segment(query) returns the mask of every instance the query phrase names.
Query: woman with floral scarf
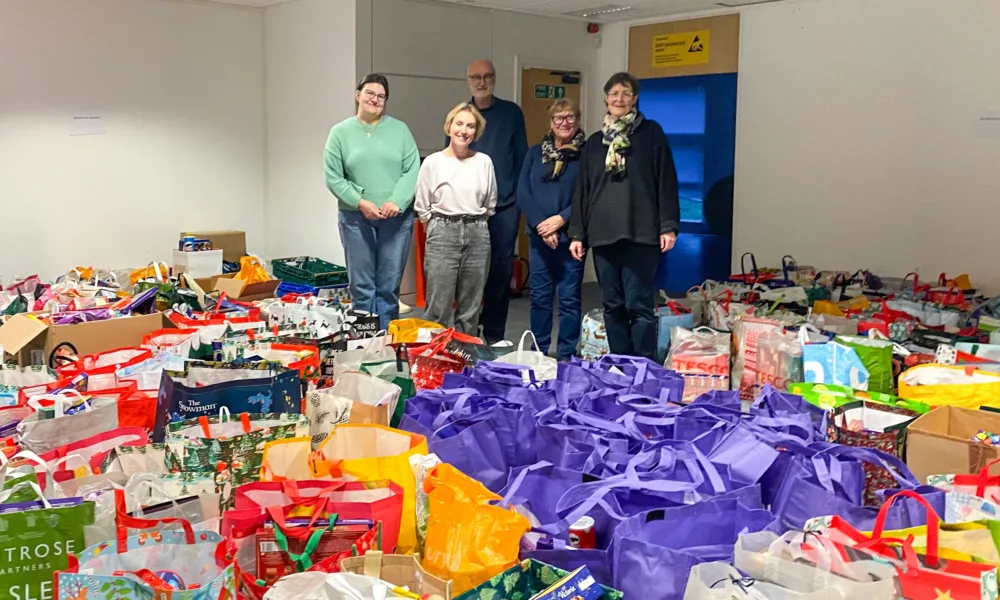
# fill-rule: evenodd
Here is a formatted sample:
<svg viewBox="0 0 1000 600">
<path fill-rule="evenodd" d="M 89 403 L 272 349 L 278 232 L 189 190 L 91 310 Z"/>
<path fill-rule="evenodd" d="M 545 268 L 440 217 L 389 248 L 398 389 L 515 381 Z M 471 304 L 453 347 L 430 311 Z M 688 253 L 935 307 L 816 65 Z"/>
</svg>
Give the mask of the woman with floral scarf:
<svg viewBox="0 0 1000 600">
<path fill-rule="evenodd" d="M 574 194 L 568 235 L 571 239 L 570 253 L 582 262 L 587 248 L 593 249 L 595 270 L 602 292 L 608 343 L 612 353 L 657 359 L 657 324 L 655 318 L 656 274 L 661 255 L 674 247 L 679 223 L 678 183 L 673 158 L 666 136 L 658 122 L 646 119 L 638 110 L 639 82 L 628 73 L 617 73 L 610 78 L 604 88 L 608 110 L 601 130 L 590 137 L 580 157 L 580 174 Z"/>
<path fill-rule="evenodd" d="M 580 334 L 581 320 L 581 290 L 584 264 L 573 259 L 569 251 L 569 239 L 566 234 L 573 192 L 579 170 L 579 156 L 586 136 L 580 128 L 580 109 L 570 99 L 559 99 L 549 108 L 550 128 L 542 143 L 529 150 L 522 168 L 517 189 L 517 205 L 525 216 L 530 232 L 530 324 L 541 352 L 548 353 L 551 343 L 554 299 L 558 294 L 559 328 L 556 355 L 560 360 L 567 360 L 574 354 Z"/>
</svg>

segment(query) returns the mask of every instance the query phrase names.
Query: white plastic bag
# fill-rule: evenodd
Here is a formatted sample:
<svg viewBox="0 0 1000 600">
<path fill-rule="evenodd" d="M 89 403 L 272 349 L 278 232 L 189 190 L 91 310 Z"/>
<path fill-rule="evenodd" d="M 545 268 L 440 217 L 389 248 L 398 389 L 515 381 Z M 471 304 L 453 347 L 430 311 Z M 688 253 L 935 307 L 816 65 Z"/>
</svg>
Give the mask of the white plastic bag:
<svg viewBox="0 0 1000 600">
<path fill-rule="evenodd" d="M 558 364 L 556 359 L 537 351 L 525 350 L 523 345 L 530 335 L 533 349 L 538 347 L 534 334 L 530 331 L 524 331 L 515 351 L 504 355 L 498 358 L 496 362 L 511 364 L 528 368 L 534 372 L 534 381 L 546 381 L 557 378 Z"/>
</svg>

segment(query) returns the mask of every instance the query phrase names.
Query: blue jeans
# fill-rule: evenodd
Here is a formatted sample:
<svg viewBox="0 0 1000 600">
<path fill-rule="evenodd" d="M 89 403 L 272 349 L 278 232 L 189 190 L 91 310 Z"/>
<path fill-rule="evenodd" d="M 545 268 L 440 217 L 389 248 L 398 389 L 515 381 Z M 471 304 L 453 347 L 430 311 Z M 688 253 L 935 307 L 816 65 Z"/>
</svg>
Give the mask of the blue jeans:
<svg viewBox="0 0 1000 600">
<path fill-rule="evenodd" d="M 339 228 L 341 241 L 345 249 L 346 259 L 353 309 L 379 314 L 381 329 L 387 329 L 389 322 L 399 318 L 399 296 L 401 281 L 409 252 L 414 219 L 412 208 L 398 216 L 382 220 L 369 220 L 358 210 L 339 210 Z"/>
<path fill-rule="evenodd" d="M 509 287 L 513 269 L 515 248 L 517 241 L 520 212 L 514 203 L 498 208 L 496 213 L 490 218 L 488 223 L 491 242 L 491 260 L 484 292 L 484 303 L 480 319 L 480 323 L 483 329 L 483 338 L 488 342 L 495 342 L 505 339 L 505 330 L 509 307 Z"/>
<path fill-rule="evenodd" d="M 658 246 L 640 244 L 623 240 L 610 245 L 596 247 L 592 249 L 596 275 L 602 292 L 606 331 L 610 350 L 613 354 L 637 356 L 657 361 L 657 321 L 655 316 L 656 286 L 655 278 L 660 260 L 660 250 Z"/>
<path fill-rule="evenodd" d="M 554 249 L 547 246 L 539 235 L 534 232 L 530 233 L 530 323 L 541 353 L 548 353 L 551 343 L 554 296 L 558 295 L 559 324 L 557 354 L 558 359 L 568 359 L 574 355 L 580 335 L 581 323 L 581 292 L 584 262 L 575 260 L 570 254 L 568 239 Z"/>
</svg>

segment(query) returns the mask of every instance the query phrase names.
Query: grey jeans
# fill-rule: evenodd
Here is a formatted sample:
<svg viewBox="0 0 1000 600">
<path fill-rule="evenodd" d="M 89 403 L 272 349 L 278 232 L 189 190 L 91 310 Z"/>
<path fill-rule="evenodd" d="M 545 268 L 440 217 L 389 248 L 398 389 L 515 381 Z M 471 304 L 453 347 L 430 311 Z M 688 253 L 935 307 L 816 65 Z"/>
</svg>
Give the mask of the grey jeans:
<svg viewBox="0 0 1000 600">
<path fill-rule="evenodd" d="M 490 259 L 490 236 L 487 221 L 455 221 L 432 217 L 428 223 L 425 250 L 426 300 L 425 319 L 448 326 L 454 321 L 454 326 L 458 332 L 478 336 L 479 318 Z"/>
</svg>

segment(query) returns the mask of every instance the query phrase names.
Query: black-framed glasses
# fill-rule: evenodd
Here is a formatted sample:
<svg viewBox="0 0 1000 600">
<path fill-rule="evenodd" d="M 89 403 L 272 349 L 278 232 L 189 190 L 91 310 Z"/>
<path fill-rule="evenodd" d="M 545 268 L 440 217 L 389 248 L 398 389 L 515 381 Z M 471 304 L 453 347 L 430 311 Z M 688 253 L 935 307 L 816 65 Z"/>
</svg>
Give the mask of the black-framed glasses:
<svg viewBox="0 0 1000 600">
<path fill-rule="evenodd" d="M 384 103 L 387 99 L 387 95 L 382 93 L 377 93 L 370 89 L 363 90 L 363 92 L 367 99 L 377 99 L 380 103 Z"/>
<path fill-rule="evenodd" d="M 578 120 L 578 115 L 557 115 L 551 118 L 553 122 L 558 125 L 566 123 L 571 124 L 575 124 Z"/>
<path fill-rule="evenodd" d="M 489 73 L 487 74 L 481 74 L 469 75 L 468 78 L 471 81 L 476 83 L 487 82 L 491 82 L 495 81 L 496 77 L 495 73 Z"/>
</svg>

